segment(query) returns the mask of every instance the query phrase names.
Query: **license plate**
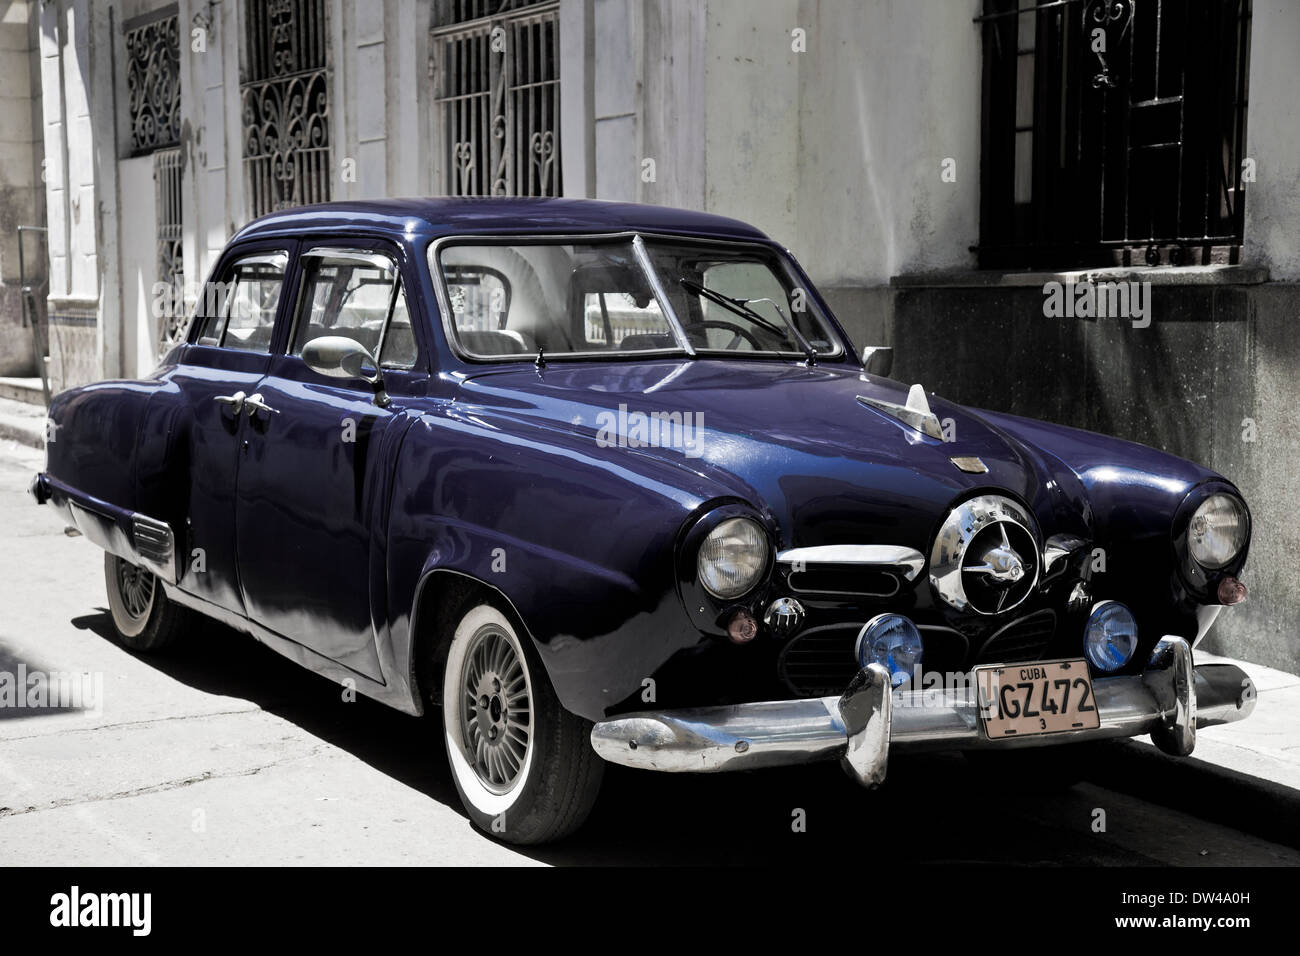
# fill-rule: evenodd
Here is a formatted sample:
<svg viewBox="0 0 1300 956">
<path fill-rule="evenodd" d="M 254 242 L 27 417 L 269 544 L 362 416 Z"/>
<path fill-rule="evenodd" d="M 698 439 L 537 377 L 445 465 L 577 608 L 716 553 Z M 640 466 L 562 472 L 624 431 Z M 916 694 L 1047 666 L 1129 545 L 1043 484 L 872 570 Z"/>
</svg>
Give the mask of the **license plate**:
<svg viewBox="0 0 1300 956">
<path fill-rule="evenodd" d="M 994 740 L 1100 728 L 1100 722 L 1087 665 L 1082 659 L 1025 664 L 988 666 L 974 669 L 981 716 L 987 737 Z"/>
</svg>

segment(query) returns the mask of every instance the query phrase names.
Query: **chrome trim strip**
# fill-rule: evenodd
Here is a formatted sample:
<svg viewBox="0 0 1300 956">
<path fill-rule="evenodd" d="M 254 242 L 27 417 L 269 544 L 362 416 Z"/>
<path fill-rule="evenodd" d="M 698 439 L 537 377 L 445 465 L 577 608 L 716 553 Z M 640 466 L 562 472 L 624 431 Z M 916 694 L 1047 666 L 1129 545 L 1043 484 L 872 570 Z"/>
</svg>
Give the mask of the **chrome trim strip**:
<svg viewBox="0 0 1300 956">
<path fill-rule="evenodd" d="M 834 564 L 866 566 L 899 573 L 909 582 L 915 579 L 921 572 L 925 563 L 925 557 L 917 550 L 902 546 L 870 544 L 866 545 L 831 545 L 797 548 L 777 553 L 777 564 L 827 565 Z"/>
<path fill-rule="evenodd" d="M 331 258 L 370 266 L 389 273 L 397 273 L 397 264 L 393 257 L 385 253 L 379 253 L 356 249 L 351 247 L 318 245 L 299 253 L 299 258 Z"/>
<path fill-rule="evenodd" d="M 1254 684 L 1241 668 L 1226 663 L 1196 666 L 1189 681 L 1181 667 L 1186 658 L 1174 639 L 1143 675 L 1094 679 L 1093 686 L 1100 717 L 1100 728 L 991 741 L 983 734 L 974 684 L 961 691 L 921 690 L 883 694 L 879 687 L 889 685 L 878 664 L 860 671 L 843 696 L 628 714 L 597 723 L 591 733 L 592 748 L 605 760 L 627 766 L 670 772 L 718 772 L 841 759 L 852 776 L 867 785 L 883 780 L 889 749 L 1015 749 L 1091 739 L 1169 734 L 1169 729 L 1204 727 L 1244 719 L 1253 711 L 1257 695 Z"/>
<path fill-rule="evenodd" d="M 174 536 L 169 524 L 139 513 L 132 513 L 132 544 L 141 564 L 147 568 L 169 584 L 176 584 L 178 577 L 175 564 Z"/>
</svg>

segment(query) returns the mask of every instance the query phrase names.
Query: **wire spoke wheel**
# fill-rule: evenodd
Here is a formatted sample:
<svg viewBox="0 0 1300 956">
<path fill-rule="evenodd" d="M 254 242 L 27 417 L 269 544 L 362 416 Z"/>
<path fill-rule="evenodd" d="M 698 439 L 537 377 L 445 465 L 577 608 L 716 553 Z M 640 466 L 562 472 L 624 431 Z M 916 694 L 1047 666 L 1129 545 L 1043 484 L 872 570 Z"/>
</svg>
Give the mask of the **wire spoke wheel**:
<svg viewBox="0 0 1300 956">
<path fill-rule="evenodd" d="M 122 600 L 123 608 L 133 621 L 140 621 L 147 618 L 152 610 L 156 584 L 156 578 L 151 572 L 122 560 L 117 560 L 116 567 L 118 592 Z"/>
<path fill-rule="evenodd" d="M 493 793 L 506 793 L 515 785 L 526 762 L 533 732 L 533 703 L 528 678 L 517 647 L 508 635 L 494 624 L 487 624 L 474 633 L 464 658 L 460 682 L 460 719 L 464 754 L 480 782 Z"/>
</svg>

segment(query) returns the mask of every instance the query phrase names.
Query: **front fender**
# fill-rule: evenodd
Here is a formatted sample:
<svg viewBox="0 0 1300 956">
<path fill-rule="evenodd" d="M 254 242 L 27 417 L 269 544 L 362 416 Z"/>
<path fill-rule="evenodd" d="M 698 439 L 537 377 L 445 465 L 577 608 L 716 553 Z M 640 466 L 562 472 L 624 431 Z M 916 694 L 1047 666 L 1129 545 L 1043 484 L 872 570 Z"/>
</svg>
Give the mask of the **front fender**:
<svg viewBox="0 0 1300 956">
<path fill-rule="evenodd" d="M 393 607 L 411 609 L 391 623 L 395 646 L 416 647 L 409 630 L 421 584 L 438 571 L 454 571 L 497 589 L 512 604 L 536 648 L 564 707 L 593 721 L 630 696 L 671 656 L 703 638 L 684 613 L 675 582 L 674 544 L 684 522 L 719 490 L 710 480 L 628 449 L 602 449 L 587 437 L 528 425 L 498 430 L 450 405 L 419 416 L 407 434 L 394 482 L 389 525 L 389 575 Z"/>
</svg>

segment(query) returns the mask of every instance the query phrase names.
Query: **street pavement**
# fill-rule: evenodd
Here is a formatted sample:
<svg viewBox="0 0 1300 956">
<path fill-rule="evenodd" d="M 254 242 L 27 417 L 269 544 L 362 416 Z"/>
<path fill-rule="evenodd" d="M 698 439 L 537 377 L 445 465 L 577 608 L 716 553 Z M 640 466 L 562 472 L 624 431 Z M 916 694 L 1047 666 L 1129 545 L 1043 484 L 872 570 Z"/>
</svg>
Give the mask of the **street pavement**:
<svg viewBox="0 0 1300 956">
<path fill-rule="evenodd" d="M 894 862 L 1052 864 L 1297 865 L 1300 851 L 1300 678 L 1247 664 L 1262 693 L 1249 721 L 1202 731 L 1194 758 L 1173 761 L 1144 742 L 1116 742 L 1090 780 L 1059 796 L 1022 793 L 1018 781 L 977 775 L 958 754 L 897 757 L 885 788 L 866 793 L 831 765 L 730 775 L 659 775 L 610 767 L 596 812 L 580 834 L 561 846 L 516 850 L 473 831 L 461 810 L 447 770 L 438 718 L 411 718 L 364 699 L 347 703 L 339 687 L 297 667 L 245 636 L 213 623 L 197 627 L 181 647 L 155 657 L 136 656 L 113 641 L 104 591 L 101 552 L 82 538 L 66 536 L 54 512 L 34 506 L 25 487 L 44 459 L 39 451 L 0 438 L 0 672 L 85 675 L 97 706 L 60 709 L 0 708 L 0 865 L 101 865 L 431 864 L 440 865 L 840 863 L 847 848 L 885 848 Z"/>
</svg>

